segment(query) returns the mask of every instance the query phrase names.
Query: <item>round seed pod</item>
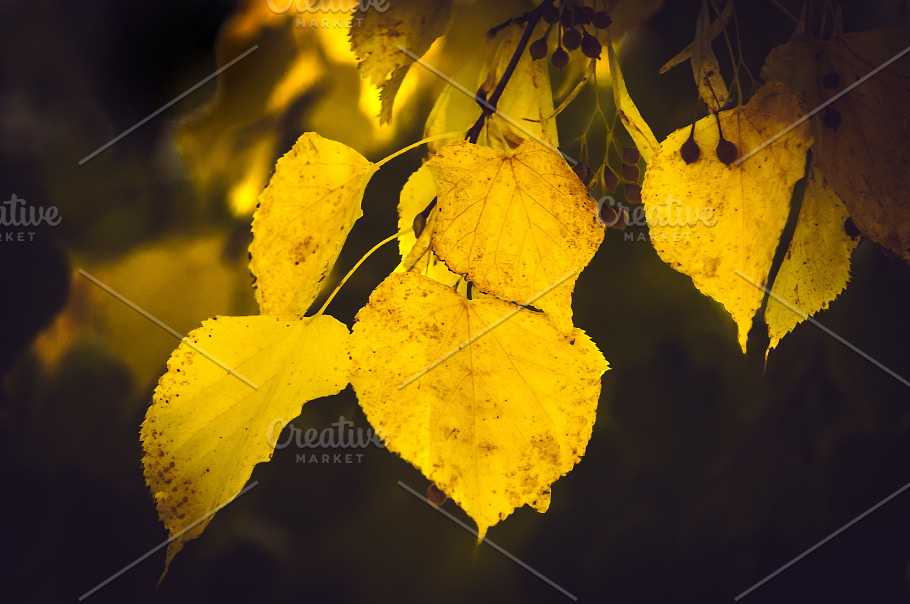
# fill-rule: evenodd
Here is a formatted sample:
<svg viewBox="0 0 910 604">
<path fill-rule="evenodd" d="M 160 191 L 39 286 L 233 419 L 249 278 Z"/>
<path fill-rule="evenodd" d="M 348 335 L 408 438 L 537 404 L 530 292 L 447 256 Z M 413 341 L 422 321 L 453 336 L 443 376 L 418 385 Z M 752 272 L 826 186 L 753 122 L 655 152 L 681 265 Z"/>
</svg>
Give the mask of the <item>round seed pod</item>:
<svg viewBox="0 0 910 604">
<path fill-rule="evenodd" d="M 683 144 L 680 149 L 680 153 L 683 160 L 686 164 L 690 164 L 698 160 L 700 156 L 700 148 L 693 138 L 688 138 Z"/>
<path fill-rule="evenodd" d="M 628 165 L 637 165 L 640 159 L 640 153 L 637 148 L 633 147 L 625 147 L 622 151 L 622 160 L 623 164 Z"/>
<path fill-rule="evenodd" d="M 641 193 L 642 189 L 640 185 L 636 183 L 626 183 L 624 186 L 624 196 L 629 203 L 634 203 L 638 204 L 642 202 Z"/>
<path fill-rule="evenodd" d="M 604 176 L 605 188 L 611 191 L 615 189 L 619 182 L 619 178 L 617 174 L 611 169 L 606 165 L 604 168 Z"/>
<path fill-rule="evenodd" d="M 529 44 L 529 53 L 532 59 L 535 60 L 543 59 L 547 55 L 548 47 L 546 37 L 542 37 Z"/>
<path fill-rule="evenodd" d="M 599 40 L 594 36 L 586 32 L 582 40 L 581 45 L 583 54 L 589 58 L 594 59 L 600 59 L 602 46 Z"/>
<path fill-rule="evenodd" d="M 721 139 L 716 149 L 716 154 L 719 160 L 726 165 L 729 165 L 737 159 L 738 155 L 738 150 L 735 144 L 730 141 L 725 139 Z"/>
<path fill-rule="evenodd" d="M 558 48 L 551 54 L 551 61 L 553 66 L 561 70 L 567 66 L 569 61 L 569 57 L 567 52 L 562 48 Z"/>
<path fill-rule="evenodd" d="M 572 169 L 585 186 L 589 186 L 590 183 L 594 177 L 594 173 L 585 165 L 581 163 L 577 163 Z"/>
<path fill-rule="evenodd" d="M 566 50 L 572 51 L 580 47 L 582 43 L 582 35 L 576 28 L 568 28 L 563 30 L 562 39 L 562 43 Z"/>
<path fill-rule="evenodd" d="M 622 179 L 628 182 L 633 182 L 637 183 L 639 179 L 640 175 L 640 171 L 637 165 L 631 165 L 623 164 L 621 169 Z"/>
<path fill-rule="evenodd" d="M 447 495 L 434 484 L 430 484 L 427 489 L 427 499 L 434 507 L 438 507 L 444 504 L 447 499 Z"/>
<path fill-rule="evenodd" d="M 607 228 L 612 227 L 617 224 L 619 217 L 615 208 L 605 203 L 600 206 L 598 218 Z"/>
<path fill-rule="evenodd" d="M 605 29 L 612 23 L 612 19 L 606 11 L 598 11 L 593 14 L 592 19 L 592 23 L 596 29 Z"/>
</svg>

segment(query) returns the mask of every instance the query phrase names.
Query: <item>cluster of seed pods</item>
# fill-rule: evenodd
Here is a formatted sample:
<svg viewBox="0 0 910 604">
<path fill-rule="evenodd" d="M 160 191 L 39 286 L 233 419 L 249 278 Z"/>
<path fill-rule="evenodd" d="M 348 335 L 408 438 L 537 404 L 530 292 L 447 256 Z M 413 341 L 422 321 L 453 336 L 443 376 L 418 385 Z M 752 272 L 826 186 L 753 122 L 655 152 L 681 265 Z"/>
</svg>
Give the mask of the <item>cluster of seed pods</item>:
<svg viewBox="0 0 910 604">
<path fill-rule="evenodd" d="M 604 29 L 610 25 L 611 19 L 606 11 L 596 11 L 591 7 L 571 1 L 562 2 L 561 9 L 552 3 L 543 8 L 542 19 L 551 25 L 544 35 L 529 45 L 530 56 L 535 60 L 543 59 L 547 56 L 549 48 L 547 38 L 555 23 L 558 34 L 558 44 L 551 56 L 551 62 L 557 69 L 563 69 L 569 62 L 569 52 L 580 48 L 585 56 L 592 59 L 600 59 L 602 46 L 598 38 L 587 30 L 585 26 L 591 26 L 596 29 Z"/>
</svg>

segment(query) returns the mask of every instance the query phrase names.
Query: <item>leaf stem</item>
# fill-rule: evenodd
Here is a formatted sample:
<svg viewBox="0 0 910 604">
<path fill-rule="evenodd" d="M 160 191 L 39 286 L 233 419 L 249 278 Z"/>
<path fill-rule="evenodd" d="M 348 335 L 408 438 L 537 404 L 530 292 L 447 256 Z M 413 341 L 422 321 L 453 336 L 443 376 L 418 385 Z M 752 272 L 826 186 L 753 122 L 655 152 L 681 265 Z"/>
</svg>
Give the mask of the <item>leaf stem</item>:
<svg viewBox="0 0 910 604">
<path fill-rule="evenodd" d="M 475 145 L 482 129 L 488 117 L 496 113 L 497 104 L 514 72 L 536 26 L 540 20 L 545 7 L 553 4 L 555 0 L 546 0 L 526 14 L 527 18 L 525 29 L 502 76 L 492 94 L 486 99 L 481 98 L 479 91 L 474 99 L 482 106 L 482 112 L 478 119 L 468 131 L 465 138 Z M 522 21 L 525 15 L 521 15 Z"/>
<path fill-rule="evenodd" d="M 783 6 L 779 0 L 770 0 L 770 3 L 776 6 L 781 12 L 795 23 L 798 22 L 797 17 L 792 13 L 784 6 Z"/>
<path fill-rule="evenodd" d="M 596 64 L 594 60 L 591 60 L 582 78 L 576 83 L 574 87 L 563 101 L 559 105 L 552 114 L 540 120 L 527 119 L 529 121 L 541 123 L 554 118 L 565 110 L 568 106 L 578 95 L 590 79 L 594 76 L 596 84 L 595 69 Z M 595 110 L 595 114 L 599 108 L 599 103 L 595 93 L 595 100 L 597 103 Z"/>
<path fill-rule="evenodd" d="M 734 76 L 733 86 L 735 87 L 737 96 L 737 106 L 742 105 L 743 101 L 743 92 L 741 86 L 740 75 L 739 71 L 741 66 L 744 66 L 744 63 L 740 47 L 738 58 L 734 51 L 731 40 L 725 26 L 722 31 L 730 57 L 731 65 L 733 66 Z M 720 18 L 720 12 L 712 0 L 712 7 Z M 712 96 L 716 97 L 712 87 Z M 729 102 L 729 99 L 725 99 L 725 104 Z M 735 17 L 735 7 L 734 9 L 734 19 Z M 722 109 L 718 105 L 718 110 Z M 706 82 L 710 86 L 710 82 Z"/>
<path fill-rule="evenodd" d="M 322 306 L 313 316 L 318 316 L 323 314 L 328 306 L 343 286 L 358 268 L 374 253 L 380 248 L 386 244 L 398 238 L 403 231 L 399 231 L 376 244 L 354 265 L 336 287 L 335 289 Z"/>
<path fill-rule="evenodd" d="M 719 118 L 719 111 L 712 111 L 715 118 L 718 129 L 719 135 L 719 141 L 726 140 L 723 134 L 721 124 Z M 689 136 L 694 135 L 694 122 L 693 122 L 692 131 Z M 715 102 L 717 100 L 715 96 Z M 713 95 L 713 88 L 712 93 Z"/>
<path fill-rule="evenodd" d="M 438 140 L 448 138 L 459 138 L 461 135 L 460 131 L 453 131 L 434 135 L 427 137 L 407 146 L 379 161 L 374 164 L 374 171 L 379 169 L 388 162 L 405 153 L 424 144 Z"/>
</svg>

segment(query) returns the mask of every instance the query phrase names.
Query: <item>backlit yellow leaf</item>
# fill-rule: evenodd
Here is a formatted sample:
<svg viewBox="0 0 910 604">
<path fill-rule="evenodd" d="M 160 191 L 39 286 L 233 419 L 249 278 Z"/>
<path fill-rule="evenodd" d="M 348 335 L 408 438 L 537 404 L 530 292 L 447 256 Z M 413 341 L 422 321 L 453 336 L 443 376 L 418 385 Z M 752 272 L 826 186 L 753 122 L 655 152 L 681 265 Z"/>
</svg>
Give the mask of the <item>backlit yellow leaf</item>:
<svg viewBox="0 0 910 604">
<path fill-rule="evenodd" d="M 700 97 L 712 111 L 717 111 L 723 108 L 727 101 L 729 94 L 725 83 L 720 71 L 720 66 L 712 48 L 711 25 L 708 10 L 707 1 L 703 0 L 701 11 L 698 18 L 692 58 L 692 64 L 693 74 Z"/>
<path fill-rule="evenodd" d="M 582 270 L 590 261 L 603 239 L 604 231 L 596 217 L 596 203 L 562 157 L 532 139 L 528 139 L 512 153 L 458 141 L 445 146 L 428 163 L 436 185 L 439 207 L 432 243 L 433 248 L 452 271 L 465 275 L 481 290 L 507 300 L 524 303 L 571 272 Z M 577 273 L 533 305 L 552 315 L 558 325 L 571 327 L 571 296 L 576 278 Z"/>
<path fill-rule="evenodd" d="M 481 535 L 519 506 L 530 504 L 542 512 L 548 508 L 551 484 L 569 471 L 584 454 L 594 421 L 602 375 L 609 366 L 584 332 L 575 328 L 567 334 L 553 325 L 547 316 L 494 299 L 468 301 L 451 288 L 415 274 L 393 274 L 377 287 L 366 307 L 358 313 L 350 345 L 354 368 L 352 382 L 372 427 L 384 430 L 388 447 L 416 466 L 475 520 Z M 476 340 L 427 372 L 427 367 L 474 336 Z M 486 330 L 514 311 L 515 315 L 483 335 Z M 402 388 L 398 387 L 417 373 L 421 376 Z"/>
<path fill-rule="evenodd" d="M 340 143 L 326 139 L 314 133 L 304 133 L 291 151 L 278 161 L 275 173 L 260 199 L 260 205 L 253 219 L 250 270 L 257 279 L 257 299 L 262 314 L 284 315 L 305 313 L 322 288 L 322 282 L 334 264 L 353 225 L 362 216 L 361 203 L 365 188 L 375 167 L 358 153 Z"/>
<path fill-rule="evenodd" d="M 251 214 L 277 160 L 301 131 L 316 131 L 368 154 L 386 144 L 395 133 L 395 129 L 380 124 L 377 116 L 380 105 L 378 89 L 358 76 L 355 57 L 350 48 L 347 34 L 350 11 L 356 8 L 356 1 L 334 2 L 324 10 L 312 3 L 273 2 L 274 10 L 261 0 L 245 0 L 220 33 L 216 50 L 218 64 L 221 68 L 256 46 L 252 54 L 222 72 L 217 78 L 218 91 L 210 103 L 181 122 L 175 136 L 194 183 L 206 200 L 226 197 L 232 212 L 239 215 Z M 342 113 L 346 119 L 336 119 Z"/>
<path fill-rule="evenodd" d="M 737 275 L 736 270 L 764 285 L 788 214 L 793 186 L 804 175 L 807 149 L 811 142 L 807 125 L 803 124 L 738 165 L 725 165 L 715 155 L 719 137 L 714 114 L 695 123 L 695 140 L 702 150 L 700 160 L 687 165 L 680 156 L 680 148 L 689 136 L 690 128 L 685 127 L 670 134 L 661 144 L 646 173 L 642 193 L 649 224 L 652 243 L 662 259 L 675 269 L 690 276 L 698 290 L 723 304 L 738 326 L 740 344 L 745 352 L 747 335 L 764 293 Z M 742 156 L 758 147 L 802 115 L 803 109 L 798 99 L 780 84 L 763 86 L 745 106 L 718 113 L 724 137 L 734 143 Z M 698 216 L 709 216 L 710 220 L 686 220 Z"/>
<path fill-rule="evenodd" d="M 534 61 L 526 50 L 521 56 L 497 106 L 497 114 L 487 120 L 478 143 L 500 149 L 516 148 L 527 138 L 534 138 L 555 148 L 559 145 L 548 66 L 545 61 Z M 507 28 L 499 33 L 489 53 L 487 64 L 490 66 L 486 78 L 473 89 L 483 89 L 488 97 L 493 92 L 504 74 L 517 46 L 523 30 L 519 28 Z M 479 108 L 475 100 L 471 99 L 475 106 Z"/>
<path fill-rule="evenodd" d="M 834 192 L 817 167 L 813 167 L 809 174 L 807 187 L 794 234 L 785 259 L 773 283 L 772 291 L 778 299 L 782 299 L 801 313 L 811 315 L 828 307 L 829 302 L 842 292 L 850 278 L 850 257 L 857 243 L 846 234 L 843 225 L 848 216 L 844 203 Z M 770 342 L 769 351 L 777 346 L 781 338 L 792 330 L 802 320 L 801 316 L 771 296 L 765 311 L 765 320 L 769 327 Z"/>
<path fill-rule="evenodd" d="M 282 423 L 299 415 L 302 405 L 312 399 L 337 393 L 347 385 L 350 375 L 347 327 L 332 317 L 322 316 L 301 319 L 266 316 L 220 317 L 206 321 L 184 339 L 168 361 L 168 372 L 161 377 L 140 433 L 145 453 L 143 460 L 145 479 L 156 500 L 160 519 L 172 536 L 185 531 L 169 544 L 165 569 L 186 542 L 200 535 L 216 510 L 240 492 L 256 464 L 270 460 Z"/>
<path fill-rule="evenodd" d="M 451 84 L 446 83 L 436 100 L 427 119 L 425 130 L 426 137 L 453 131 L 467 131 L 475 122 L 481 113 L 481 109 L 473 97 Z M 477 89 L 482 74 L 483 64 L 476 56 L 466 62 L 454 75 L 452 80 L 468 90 Z M 429 156 L 433 154 L 445 144 L 440 141 L 428 142 Z M 485 128 L 480 137 L 485 137 Z"/>
<path fill-rule="evenodd" d="M 227 239 L 222 235 L 213 234 L 191 239 L 180 237 L 169 238 L 151 245 L 140 247 L 121 259 L 107 264 L 80 263 L 89 273 L 131 300 L 141 300 L 143 307 L 157 316 L 167 318 L 168 325 L 180 333 L 185 333 L 198 325 L 203 318 L 219 314 L 243 314 L 256 312 L 256 305 L 249 287 L 249 276 L 242 256 L 235 261 L 225 259 Z M 83 325 L 91 325 L 95 335 L 102 334 L 108 344 L 129 366 L 138 386 L 145 390 L 157 380 L 163 363 L 174 347 L 174 339 L 119 300 L 82 277 L 75 277 L 73 286 L 85 292 L 82 302 Z"/>
<path fill-rule="evenodd" d="M 498 113 L 487 120 L 477 140 L 478 144 L 499 149 L 514 148 L 530 136 L 557 148 L 558 141 L 549 73 L 546 62 L 533 60 L 526 51 L 521 56 L 497 106 Z M 480 52 L 469 58 L 454 76 L 454 81 L 470 91 L 484 90 L 487 96 L 491 94 L 506 70 L 522 32 L 520 28 L 506 28 L 498 33 L 497 37 L 489 42 L 484 63 L 479 60 Z M 426 131 L 427 136 L 453 131 L 467 131 L 481 115 L 481 108 L 473 96 L 451 85 L 446 85 L 440 94 L 427 120 Z M 442 145 L 430 142 L 430 151 L 435 152 Z"/>
<path fill-rule="evenodd" d="M 175 136 L 177 144 L 187 162 L 190 174 L 200 192 L 207 197 L 217 198 L 226 193 L 232 211 L 237 214 L 250 214 L 278 155 L 280 122 L 284 120 L 294 101 L 324 76 L 325 61 L 320 57 L 314 34 L 306 32 L 310 40 L 303 48 L 299 47 L 292 24 L 266 10 L 265 3 L 251 2 L 227 24 L 219 38 L 216 51 L 219 65 L 223 66 L 257 45 L 257 50 L 219 75 L 216 95 L 210 103 L 184 120 L 179 126 Z"/>
<path fill-rule="evenodd" d="M 645 162 L 650 164 L 652 155 L 658 149 L 658 142 L 651 129 L 638 110 L 629 93 L 624 80 L 617 55 L 607 35 L 607 45 L 605 43 L 612 82 L 612 88 L 618 117 L 635 144 Z"/>
<path fill-rule="evenodd" d="M 879 70 L 888 61 L 910 46 L 910 30 L 905 27 L 891 27 L 844 35 L 825 42 L 799 41 L 781 45 L 771 52 L 762 71 L 765 80 L 783 82 L 802 98 L 807 107 L 814 108 L 874 70 L 878 70 L 874 75 L 815 115 L 813 133 L 817 140 L 813 148 L 815 160 L 835 191 L 844 201 L 851 217 L 862 233 L 910 261 L 910 205 L 907 201 L 910 188 L 910 147 L 906 144 L 910 130 L 910 60 L 905 56 Z"/>
<path fill-rule="evenodd" d="M 451 0 L 428 2 L 421 0 L 397 0 L 370 7 L 352 19 L 350 28 L 351 46 L 358 58 L 362 75 L 383 91 L 381 120 L 384 124 L 390 121 L 394 97 L 413 59 L 398 47 L 402 47 L 418 57 L 424 55 L 436 39 L 445 33 L 451 23 Z"/>
</svg>

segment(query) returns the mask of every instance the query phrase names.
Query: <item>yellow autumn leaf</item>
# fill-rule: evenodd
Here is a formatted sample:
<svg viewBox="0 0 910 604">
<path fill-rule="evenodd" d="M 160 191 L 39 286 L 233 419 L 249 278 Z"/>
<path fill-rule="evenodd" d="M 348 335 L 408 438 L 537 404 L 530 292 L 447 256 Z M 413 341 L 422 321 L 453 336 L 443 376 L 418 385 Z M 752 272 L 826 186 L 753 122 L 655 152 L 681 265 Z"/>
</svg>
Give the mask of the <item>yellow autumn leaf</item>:
<svg viewBox="0 0 910 604">
<path fill-rule="evenodd" d="M 910 206 L 907 202 L 907 192 L 910 188 L 910 148 L 906 143 L 910 122 L 910 63 L 905 56 L 892 63 L 884 64 L 910 47 L 910 27 L 890 27 L 844 35 L 824 42 L 796 41 L 779 46 L 770 53 L 762 70 L 763 77 L 769 81 L 783 82 L 801 98 L 808 108 L 813 109 L 875 70 L 874 75 L 833 102 L 813 117 L 813 132 L 817 141 L 813 148 L 815 160 L 835 191 L 843 200 L 857 228 L 868 237 L 910 261 Z"/>
<path fill-rule="evenodd" d="M 612 87 L 617 115 L 638 149 L 645 162 L 650 164 L 652 156 L 657 149 L 659 144 L 650 127 L 641 115 L 629 93 L 624 80 L 617 55 L 608 33 L 606 45 L 605 44 L 612 83 Z"/>
<path fill-rule="evenodd" d="M 747 335 L 764 293 L 737 275 L 736 270 L 764 285 L 788 214 L 793 186 L 804 175 L 807 149 L 812 142 L 804 123 L 739 164 L 725 165 L 715 156 L 720 134 L 713 114 L 695 123 L 695 140 L 702 150 L 698 161 L 686 165 L 680 154 L 680 147 L 689 138 L 690 128 L 685 127 L 670 134 L 660 145 L 645 175 L 642 194 L 652 242 L 661 259 L 677 270 L 690 276 L 698 290 L 724 305 L 738 326 L 740 344 L 745 352 Z M 757 148 L 801 116 L 803 109 L 799 100 L 781 84 L 763 86 L 747 104 L 718 114 L 724 137 L 735 144 L 741 156 Z"/>
<path fill-rule="evenodd" d="M 516 148 L 527 138 L 533 138 L 555 149 L 559 145 L 548 65 L 545 61 L 533 60 L 527 50 L 521 55 L 497 105 L 497 113 L 487 120 L 477 143 L 499 149 Z M 478 83 L 474 90 L 483 89 L 488 96 L 493 92 L 506 71 L 523 32 L 521 28 L 507 28 L 499 32 L 488 53 L 486 78 Z M 468 99 L 479 109 L 476 101 Z M 458 92 L 463 98 L 468 96 Z"/>
<path fill-rule="evenodd" d="M 461 88 L 468 90 L 476 90 L 479 85 L 479 78 L 483 77 L 482 72 L 484 64 L 478 57 L 471 57 L 455 72 L 452 78 L 452 82 L 446 82 L 438 96 L 428 116 L 424 132 L 427 137 L 446 132 L 459 130 L 466 132 L 475 122 L 481 114 L 481 108 L 470 94 L 466 94 Z M 441 142 L 428 143 L 428 157 L 434 154 L 445 144 Z M 486 127 L 480 136 L 485 137 Z"/>
<path fill-rule="evenodd" d="M 202 318 L 220 314 L 244 314 L 256 311 L 244 258 L 226 259 L 227 235 L 213 233 L 191 238 L 172 237 L 143 246 L 114 261 L 97 263 L 83 257 L 73 263 L 131 300 L 141 300 L 143 307 L 157 316 L 167 318 L 168 325 L 180 333 L 185 333 L 198 325 Z M 50 342 L 43 349 L 51 359 L 76 343 L 77 336 L 99 338 L 127 364 L 137 387 L 144 390 L 159 377 L 162 364 L 174 347 L 174 339 L 106 291 L 81 276 L 75 276 L 72 282 L 73 289 L 66 313 L 76 313 L 80 333 L 63 332 L 64 339 Z"/>
<path fill-rule="evenodd" d="M 187 163 L 190 175 L 202 196 L 215 199 L 226 193 L 229 208 L 236 214 L 248 214 L 252 210 L 278 155 L 280 124 L 286 117 L 293 101 L 324 77 L 326 63 L 319 55 L 317 45 L 312 42 L 300 49 L 293 27 L 282 18 L 268 11 L 264 3 L 250 2 L 228 22 L 219 37 L 215 50 L 220 68 L 256 47 L 252 53 L 218 75 L 218 90 L 210 103 L 180 122 L 175 135 L 176 143 Z"/>
<path fill-rule="evenodd" d="M 275 173 L 262 195 L 252 225 L 253 240 L 250 246 L 250 269 L 257 280 L 256 296 L 262 314 L 284 315 L 305 313 L 322 288 L 322 283 L 334 264 L 354 223 L 362 216 L 361 203 L 365 188 L 375 170 L 375 166 L 349 147 L 311 132 L 301 136 L 291 151 L 278 161 Z"/>
<path fill-rule="evenodd" d="M 260 0 L 245 0 L 219 35 L 216 52 L 219 68 L 231 65 L 217 76 L 218 90 L 211 102 L 182 121 L 176 130 L 175 138 L 196 187 L 205 199 L 217 199 L 226 196 L 229 209 L 238 216 L 251 214 L 277 160 L 293 141 L 287 135 L 312 130 L 353 147 L 364 153 L 372 152 L 388 143 L 396 129 L 380 124 L 377 117 L 380 105 L 378 90 L 357 74 L 356 61 L 347 38 L 349 15 L 334 9 L 322 10 L 308 5 L 304 11 L 293 10 L 290 3 L 276 2 L 276 11 Z M 356 7 L 355 1 L 334 4 L 348 13 Z"/>
<path fill-rule="evenodd" d="M 382 123 L 388 123 L 391 118 L 394 98 L 413 60 L 409 55 L 402 51 L 400 47 L 419 57 L 425 54 L 435 40 L 446 32 L 451 24 L 451 0 L 428 2 L 421 0 L 396 0 L 367 8 L 351 21 L 350 31 L 351 47 L 358 59 L 362 76 L 368 79 L 382 91 L 382 105 L 380 119 Z"/>
<path fill-rule="evenodd" d="M 836 194 L 817 166 L 810 169 L 807 185 L 794 234 L 784 260 L 772 286 L 773 296 L 769 298 L 764 317 L 769 329 L 770 342 L 769 351 L 777 346 L 782 337 L 791 331 L 803 319 L 792 308 L 808 316 L 824 309 L 842 292 L 849 280 L 851 255 L 857 243 L 844 230 L 844 223 L 848 216 L 844 203 Z M 777 300 L 782 300 L 794 308 L 786 306 Z"/>
<path fill-rule="evenodd" d="M 476 521 L 480 535 L 519 507 L 528 503 L 543 513 L 549 505 L 551 483 L 568 472 L 583 455 L 594 423 L 602 375 L 609 367 L 600 352 L 584 332 L 576 328 L 567 334 L 554 326 L 547 316 L 494 299 L 469 301 L 450 288 L 415 274 L 392 274 L 374 290 L 366 307 L 358 313 L 351 341 L 354 374 L 351 380 L 363 409 L 374 428 L 385 432 L 387 446 L 419 469 Z M 459 353 L 445 356 L 458 346 L 465 346 Z"/>
<path fill-rule="evenodd" d="M 523 303 L 573 271 L 570 278 L 534 304 L 549 314 L 563 327 L 571 327 L 571 297 L 577 275 L 591 260 L 603 239 L 604 230 L 596 218 L 597 204 L 562 157 L 532 139 L 528 139 L 513 152 L 502 151 L 458 141 L 445 146 L 427 164 L 432 172 L 438 195 L 439 213 L 435 225 L 431 246 L 452 271 L 463 274 L 481 290 L 506 300 Z"/>
<path fill-rule="evenodd" d="M 186 542 L 200 535 L 216 511 L 240 492 L 256 464 L 270 460 L 282 423 L 299 415 L 303 403 L 339 392 L 348 384 L 350 373 L 347 327 L 332 317 L 288 318 L 261 316 L 219 317 L 207 321 L 186 337 L 168 361 L 168 370 L 159 381 L 140 433 L 145 453 L 143 463 L 146 482 L 155 497 L 160 519 L 172 536 L 180 535 L 169 544 L 165 569 Z"/>
<path fill-rule="evenodd" d="M 398 206 L 399 250 L 402 260 L 394 272 L 413 272 L 424 275 L 444 284 L 453 286 L 462 280 L 461 276 L 449 270 L 430 248 L 438 211 L 435 207 L 427 219 L 425 227 L 419 238 L 415 236 L 412 226 L 416 215 L 424 211 L 436 196 L 435 185 L 429 168 L 425 164 L 411 175 L 402 189 Z"/>
<path fill-rule="evenodd" d="M 521 56 L 497 106 L 498 112 L 486 120 L 477 140 L 478 144 L 499 149 L 514 148 L 527 138 L 535 138 L 555 148 L 559 145 L 554 113 L 553 98 L 547 65 L 544 61 L 534 61 L 526 51 Z M 465 61 L 452 80 L 469 91 L 485 90 L 487 95 L 491 94 L 507 68 L 523 30 L 516 28 L 507 28 L 500 31 L 494 39 L 488 42 L 485 61 L 481 61 L 479 51 Z M 466 132 L 481 115 L 481 108 L 473 96 L 451 84 L 447 84 L 438 97 L 428 117 L 425 130 L 427 136 L 457 130 Z M 442 145 L 430 143 L 430 150 L 434 154 Z"/>
</svg>

